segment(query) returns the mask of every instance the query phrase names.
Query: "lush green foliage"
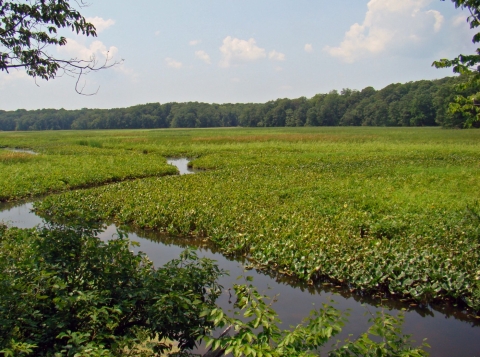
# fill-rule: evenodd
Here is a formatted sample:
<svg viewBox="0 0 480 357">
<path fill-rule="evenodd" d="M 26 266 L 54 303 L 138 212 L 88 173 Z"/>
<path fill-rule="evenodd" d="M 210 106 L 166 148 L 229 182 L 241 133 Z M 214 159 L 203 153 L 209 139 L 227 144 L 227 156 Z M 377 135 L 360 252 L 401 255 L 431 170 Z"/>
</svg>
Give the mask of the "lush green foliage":
<svg viewBox="0 0 480 357">
<path fill-rule="evenodd" d="M 121 150 L 100 150 L 98 141 L 79 141 L 68 146 L 58 145 L 53 152 L 40 147 L 37 155 L 0 149 L 0 197 L 0 201 L 10 200 L 30 196 L 90 186 L 142 177 L 173 174 L 177 172 L 172 166 L 167 165 L 164 158 L 146 153 Z"/>
<path fill-rule="evenodd" d="M 210 259 L 198 259 L 193 251 L 185 251 L 179 259 L 173 260 L 162 268 L 156 269 L 144 254 L 134 254 L 129 251 L 130 242 L 120 234 L 118 238 L 104 243 L 94 236 L 95 230 L 83 228 L 48 227 L 38 231 L 13 229 L 0 226 L 0 356 L 21 356 L 31 352 L 36 356 L 107 356 L 148 355 L 170 349 L 164 338 L 176 341 L 181 349 L 193 347 L 197 339 L 207 333 L 212 325 L 201 313 L 204 309 L 213 309 L 220 290 L 216 281 L 221 272 Z"/>
<path fill-rule="evenodd" d="M 461 89 L 454 84 L 464 83 L 461 77 L 429 81 L 420 81 L 403 84 L 392 84 L 378 91 L 369 86 L 360 91 L 345 89 L 340 92 L 332 91 L 327 94 L 318 94 L 312 98 L 280 99 L 262 104 L 237 104 L 175 103 L 138 105 L 131 108 L 102 110 L 96 109 L 85 109 L 72 111 L 47 109 L 31 111 L 21 110 L 7 112 L 0 110 L 0 130 L 47 130 L 70 129 L 95 129 L 193 127 L 222 127 L 241 126 L 245 127 L 322 126 L 428 126 L 441 125 L 445 127 L 461 127 L 471 117 L 466 113 L 448 113 L 448 104 L 453 101 L 456 95 L 468 96 L 474 93 L 471 88 Z"/>
<path fill-rule="evenodd" d="M 17 68 L 25 69 L 28 75 L 48 80 L 56 77 L 59 71 L 65 71 L 79 75 L 95 68 L 96 63 L 95 58 L 77 59 L 68 59 L 57 58 L 53 53 L 48 51 L 49 48 L 66 45 L 67 39 L 57 33 L 63 29 L 67 29 L 79 34 L 90 36 L 96 36 L 95 27 L 85 19 L 75 7 L 67 0 L 55 0 L 21 1 L 15 0 L 13 1 L 0 1 L 0 71 L 8 71 Z M 76 2 L 76 6 L 82 6 L 83 2 Z"/>
<path fill-rule="evenodd" d="M 182 235 L 198 235 L 214 241 L 225 253 L 245 255 L 252 264 L 298 276 L 305 280 L 325 279 L 357 289 L 374 293 L 404 295 L 422 302 L 446 298 L 460 300 L 479 311 L 480 292 L 479 225 L 479 131 L 448 131 L 432 128 L 309 128 L 265 129 L 247 129 L 0 133 L 0 146 L 31 148 L 40 155 L 3 151 L 0 165 L 25 172 L 39 160 L 52 168 L 52 180 L 68 170 L 67 161 L 54 161 L 66 155 L 73 163 L 109 155 L 129 157 L 110 168 L 112 173 L 129 169 L 134 177 L 138 171 L 165 164 L 165 156 L 194 156 L 193 166 L 207 170 L 194 175 L 157 177 L 125 182 L 48 197 L 36 207 L 44 213 L 74 221 L 82 217 L 101 221 L 107 219 Z M 70 301 L 65 294 L 68 285 L 54 284 L 61 277 L 62 265 L 53 267 L 53 274 L 45 276 L 47 259 L 42 255 L 31 254 L 43 237 L 55 236 L 53 232 L 29 233 L 12 229 L 2 233 L 10 243 L 1 248 L 1 260 L 7 305 L 14 303 L 10 289 L 32 289 L 20 303 L 27 312 L 42 306 L 54 311 L 55 302 L 37 297 L 60 292 L 60 301 Z M 103 294 L 86 293 L 87 309 L 80 322 L 99 320 L 105 330 L 94 335 L 89 332 L 64 329 L 65 335 L 55 329 L 50 338 L 58 352 L 65 346 L 76 346 L 80 349 L 98 347 L 98 354 L 136 347 L 129 342 L 152 336 L 132 330 L 128 338 L 102 339 L 118 318 L 116 310 L 107 305 L 105 315 L 99 304 L 106 299 Z M 339 346 L 336 353 L 344 356 L 380 353 L 405 354 L 410 348 L 407 340 L 399 334 L 395 320 L 385 317 L 375 321 L 372 329 L 358 340 Z M 270 329 L 268 354 L 284 345 L 303 355 L 311 353 L 328 331 L 327 315 L 336 320 L 334 309 L 320 311 L 301 327 L 290 332 Z M 261 298 L 247 289 L 238 287 L 237 294 L 253 298 L 237 305 L 255 313 L 251 322 L 229 320 L 212 306 L 201 319 L 210 324 L 233 323 L 246 333 L 218 342 L 227 348 L 234 345 L 245 353 L 250 353 L 241 337 L 252 336 L 256 323 L 273 316 L 270 307 L 257 302 L 253 311 L 250 304 Z M 9 328 L 2 348 L 21 352 L 45 342 L 34 313 L 26 312 L 23 316 L 40 340 L 25 337 L 24 332 Z M 26 185 L 29 179 L 37 183 L 43 174 L 39 165 L 31 175 L 6 177 L 8 170 L 2 168 L 0 178 L 9 184 L 0 186 L 0 193 L 8 192 L 10 185 Z M 79 175 L 88 186 L 98 184 L 91 176 L 97 168 L 84 165 Z M 48 248 L 63 252 L 70 252 L 58 240 Z M 24 258 L 25 264 L 12 264 L 11 257 Z M 134 167 L 135 159 L 150 158 Z M 262 344 L 257 338 L 253 348 L 260 349 Z M 380 342 L 370 334 L 384 336 Z M 88 254 L 94 261 L 99 254 Z M 67 229 L 65 243 L 70 245 Z M 318 318 L 326 323 L 319 325 Z"/>
<path fill-rule="evenodd" d="M 206 337 L 207 345 L 212 345 L 213 350 L 222 350 L 227 354 L 231 353 L 235 357 L 263 357 L 279 357 L 283 356 L 296 357 L 314 357 L 319 355 L 318 349 L 322 347 L 340 332 L 346 320 L 339 311 L 331 306 L 324 304 L 322 309 L 312 311 L 309 317 L 291 330 L 282 330 L 277 326 L 281 322 L 272 307 L 272 303 L 267 303 L 268 297 L 262 295 L 251 285 L 235 285 L 234 289 L 237 300 L 234 305 L 236 309 L 234 315 L 239 315 L 243 311 L 242 317 L 230 316 L 220 309 L 205 310 L 203 315 L 208 317 L 218 328 L 227 326 L 233 330 L 233 334 L 221 336 L 217 338 Z M 427 344 L 419 348 L 413 348 L 410 340 L 410 336 L 401 334 L 402 317 L 397 318 L 379 313 L 376 317 L 371 319 L 372 325 L 369 330 L 354 341 L 347 340 L 343 345 L 339 344 L 328 355 L 332 357 L 363 356 L 404 356 L 419 357 L 428 355 L 423 349 Z M 380 337 L 380 342 L 376 341 L 371 336 Z"/>
<path fill-rule="evenodd" d="M 165 156 L 182 155 L 198 157 L 192 165 L 208 170 L 192 176 L 153 178 L 116 184 L 49 197 L 37 206 L 44 213 L 73 218 L 88 215 L 100 220 L 109 219 L 177 234 L 206 236 L 229 254 L 244 254 L 254 264 L 296 275 L 305 280 L 329 279 L 352 288 L 389 294 L 405 295 L 418 301 L 449 298 L 463 301 L 475 310 L 480 310 L 479 207 L 478 131 L 447 131 L 436 129 L 331 128 L 327 129 L 288 129 L 139 131 L 119 132 L 89 132 L 90 139 L 103 143 L 100 152 L 111 148 L 143 150 Z M 50 145 L 42 141 L 53 134 L 31 133 L 39 145 Z M 64 141 L 77 142 L 83 134 L 73 132 Z M 2 140 L 8 141 L 9 134 L 3 133 Z"/>
<path fill-rule="evenodd" d="M 433 66 L 440 68 L 452 68 L 454 73 L 460 74 L 467 80 L 457 86 L 458 93 L 450 104 L 449 111 L 452 114 L 460 115 L 466 118 L 464 125 L 467 126 L 477 125 L 480 120 L 480 48 L 477 48 L 476 53 L 467 55 L 461 54 L 452 60 L 448 59 L 442 59 L 433 63 Z M 457 8 L 465 9 L 470 13 L 466 20 L 469 24 L 471 29 L 475 29 L 480 26 L 480 0 L 451 0 Z M 480 33 L 476 33 L 472 39 L 473 43 L 480 43 Z"/>
<path fill-rule="evenodd" d="M 93 228 L 56 226 L 44 227 L 39 230 L 21 230 L 0 225 L 0 356 L 74 356 L 78 357 L 107 356 L 160 356 L 171 351 L 173 340 L 180 351 L 171 354 L 177 356 L 191 356 L 191 350 L 200 339 L 235 356 L 317 356 L 316 350 L 340 332 L 346 319 L 335 309 L 326 305 L 320 311 L 312 311 L 311 316 L 291 331 L 280 331 L 278 317 L 264 296 L 260 295 L 252 285 L 235 285 L 235 316 L 244 310 L 243 318 L 230 317 L 214 304 L 222 288 L 215 283 L 221 272 L 210 259 L 198 259 L 193 251 L 187 250 L 175 260 L 156 270 L 144 254 L 134 254 L 129 249 L 131 243 L 120 233 L 118 238 L 104 243 L 94 236 L 98 230 Z M 409 336 L 402 336 L 398 326 L 402 321 L 387 315 L 376 318 L 372 327 L 356 341 L 349 341 L 331 352 L 332 356 L 370 355 L 397 356 L 426 356 L 424 349 L 412 348 Z M 235 334 L 212 338 L 212 328 L 231 326 Z M 368 335 L 376 335 L 383 338 L 382 342 L 374 342 Z"/>
</svg>

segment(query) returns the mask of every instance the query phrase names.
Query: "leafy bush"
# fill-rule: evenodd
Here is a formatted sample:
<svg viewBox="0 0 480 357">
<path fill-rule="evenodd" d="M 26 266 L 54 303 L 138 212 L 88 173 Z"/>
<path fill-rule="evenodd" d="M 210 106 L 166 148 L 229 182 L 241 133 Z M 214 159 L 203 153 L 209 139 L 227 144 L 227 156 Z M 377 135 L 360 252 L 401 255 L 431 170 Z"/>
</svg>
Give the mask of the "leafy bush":
<svg viewBox="0 0 480 357">
<path fill-rule="evenodd" d="M 259 294 L 252 285 L 235 285 L 234 289 L 237 299 L 234 305 L 237 316 L 243 310 L 242 318 L 231 317 L 214 304 L 222 289 L 215 280 L 223 273 L 210 259 L 198 259 L 193 251 L 187 250 L 163 267 L 157 270 L 143 253 L 135 254 L 129 250 L 131 243 L 120 232 L 118 238 L 105 243 L 95 237 L 96 228 L 69 228 L 62 226 L 45 227 L 39 230 L 23 230 L 0 225 L 0 356 L 21 356 L 33 354 L 37 356 L 159 356 L 170 351 L 174 340 L 180 352 L 170 354 L 177 356 L 192 356 L 191 351 L 200 340 L 204 339 L 215 348 L 236 356 L 318 356 L 317 350 L 339 333 L 346 320 L 342 313 L 328 305 L 313 313 L 292 331 L 279 329 L 280 320 L 265 296 Z M 375 317 L 373 326 L 356 341 L 350 341 L 329 353 L 333 356 L 427 356 L 423 348 L 412 348 L 409 336 L 403 336 L 399 327 L 403 320 L 387 315 Z M 232 327 L 235 334 L 212 338 L 212 330 L 227 326 Z M 371 339 L 370 334 L 382 337 L 380 342 Z"/>
<path fill-rule="evenodd" d="M 39 230 L 21 230 L 0 225 L 0 356 L 72 356 L 79 357 L 102 356 L 158 356 L 171 350 L 173 340 L 181 351 L 171 354 L 177 356 L 192 356 L 191 351 L 200 340 L 204 339 L 215 348 L 238 357 L 247 356 L 318 356 L 317 350 L 339 333 L 346 319 L 339 311 L 328 305 L 317 311 L 312 311 L 311 316 L 291 331 L 280 329 L 278 315 L 252 285 L 234 285 L 236 316 L 243 310 L 243 317 L 231 317 L 214 304 L 222 289 L 215 280 L 223 273 L 210 259 L 198 259 L 193 251 L 187 250 L 163 267 L 156 270 L 144 254 L 135 254 L 128 250 L 131 244 L 120 232 L 118 238 L 104 243 L 95 237 L 96 228 L 69 228 L 62 226 L 45 227 Z M 400 328 L 401 320 L 388 315 L 375 317 L 373 326 L 356 341 L 351 341 L 329 353 L 333 356 L 427 356 L 423 348 L 412 348 L 409 336 L 402 336 Z M 232 327 L 235 334 L 212 338 L 212 329 L 227 326 Z M 382 341 L 373 341 L 369 335 L 381 336 Z"/>
<path fill-rule="evenodd" d="M 144 254 L 134 254 L 129 251 L 130 242 L 122 235 L 105 243 L 94 236 L 95 231 L 90 229 L 55 226 L 38 230 L 0 229 L 0 354 L 14 356 L 32 353 L 36 356 L 115 356 L 148 353 L 143 349 L 147 341 L 151 352 L 161 352 L 169 349 L 164 339 L 176 340 L 180 349 L 192 348 L 198 338 L 204 335 L 212 325 L 201 313 L 205 308 L 213 308 L 221 289 L 216 280 L 222 272 L 210 259 L 200 259 L 190 250 L 183 252 L 180 258 L 173 260 L 162 268 L 156 269 Z"/>
<path fill-rule="evenodd" d="M 346 319 L 340 312 L 331 306 L 324 304 L 322 309 L 312 311 L 309 317 L 291 330 L 282 330 L 278 327 L 281 322 L 272 307 L 272 303 L 267 303 L 268 297 L 262 295 L 251 285 L 235 285 L 234 290 L 237 298 L 235 304 L 236 311 L 235 316 L 243 312 L 240 317 L 228 315 L 220 309 L 207 310 L 203 312 L 217 327 L 226 327 L 232 330 L 233 334 L 226 334 L 217 338 L 207 337 L 207 345 L 212 345 L 212 350 L 221 350 L 226 354 L 230 353 L 235 357 L 255 357 L 259 356 L 272 357 L 288 356 L 293 357 L 312 357 L 319 356 L 319 348 L 323 347 L 336 335 L 341 331 Z M 429 346 L 424 342 L 420 348 L 413 347 L 409 335 L 403 335 L 400 327 L 403 321 L 403 316 L 397 317 L 380 313 L 370 320 L 374 324 L 356 340 L 348 340 L 342 345 L 339 341 L 336 346 L 328 355 L 332 357 L 362 356 L 409 357 L 419 357 L 429 355 L 423 348 Z"/>
</svg>

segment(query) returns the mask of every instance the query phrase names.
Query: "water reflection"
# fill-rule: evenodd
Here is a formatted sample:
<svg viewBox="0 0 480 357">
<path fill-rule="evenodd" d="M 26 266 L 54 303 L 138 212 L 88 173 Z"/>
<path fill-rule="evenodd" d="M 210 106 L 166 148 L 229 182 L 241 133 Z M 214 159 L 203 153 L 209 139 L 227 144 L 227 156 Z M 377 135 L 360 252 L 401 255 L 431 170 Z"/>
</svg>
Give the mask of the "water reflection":
<svg viewBox="0 0 480 357">
<path fill-rule="evenodd" d="M 38 153 L 33 151 L 29 149 L 15 148 L 2 148 L 5 150 L 16 152 L 26 153 L 34 155 L 37 155 Z"/>
<path fill-rule="evenodd" d="M 447 318 L 453 317 L 453 318 L 468 322 L 475 326 L 480 326 L 480 320 L 472 318 L 467 311 L 461 309 L 451 304 L 446 303 L 418 304 L 414 307 L 408 302 L 398 298 L 382 299 L 374 295 L 366 293 L 356 290 L 352 290 L 345 287 L 338 287 L 327 282 L 319 281 L 311 285 L 294 277 L 279 273 L 278 271 L 267 269 L 254 269 L 251 271 L 258 275 L 263 275 L 279 284 L 288 286 L 297 289 L 302 293 L 307 293 L 311 295 L 320 295 L 324 293 L 329 293 L 341 296 L 346 299 L 352 299 L 361 304 L 367 304 L 371 306 L 380 307 L 391 310 L 407 310 L 411 312 L 415 312 L 422 317 L 433 316 L 435 311 L 439 312 Z M 209 241 L 201 238 L 174 236 L 167 234 L 149 230 L 144 230 L 133 227 L 126 226 L 121 228 L 131 236 L 142 239 L 143 244 L 152 243 L 159 243 L 165 246 L 171 247 L 173 246 L 183 248 L 194 247 L 202 251 L 208 251 L 216 256 L 220 256 L 222 260 L 234 261 L 242 265 L 242 270 L 245 265 L 249 265 L 245 257 L 241 256 L 224 256 L 222 250 Z M 114 233 L 112 225 L 109 233 Z"/>
<path fill-rule="evenodd" d="M 220 283 L 225 287 L 231 287 L 239 276 L 253 276 L 256 288 L 272 297 L 278 294 L 278 300 L 273 307 L 279 312 L 284 328 L 297 324 L 308 315 L 311 309 L 335 301 L 334 306 L 343 311 L 349 310 L 349 323 L 335 340 L 348 338 L 349 334 L 356 336 L 366 331 L 369 325 L 368 319 L 377 311 L 384 311 L 396 316 L 400 311 L 405 310 L 405 322 L 403 328 L 404 334 L 412 334 L 419 345 L 425 337 L 432 348 L 428 350 L 432 356 L 472 356 L 480 351 L 480 335 L 479 322 L 464 311 L 451 305 L 439 304 L 412 307 L 398 299 L 381 300 L 370 295 L 318 283 L 312 286 L 291 277 L 269 270 L 256 270 L 244 271 L 245 258 L 239 257 L 223 256 L 220 250 L 205 240 L 188 237 L 176 237 L 151 231 L 122 227 L 122 229 L 128 232 L 131 239 L 141 244 L 136 250 L 146 252 L 155 265 L 159 266 L 176 257 L 186 247 L 197 247 L 198 255 L 216 260 L 221 268 L 229 271 L 231 275 L 220 278 Z M 219 305 L 227 311 L 230 307 L 228 289 L 219 300 Z M 104 240 L 116 233 L 116 227 L 112 224 L 104 233 Z M 328 345 L 322 352 L 328 351 Z"/>
<path fill-rule="evenodd" d="M 42 223 L 43 223 L 43 219 L 32 212 L 33 206 L 33 202 L 4 202 L 0 204 L 0 222 L 3 222 L 11 226 L 22 228 L 32 228 Z"/>
<path fill-rule="evenodd" d="M 367 330 L 369 317 L 377 311 L 383 310 L 394 315 L 405 309 L 404 333 L 411 334 L 420 345 L 424 337 L 432 347 L 429 352 L 434 356 L 472 356 L 480 353 L 480 336 L 479 321 L 470 317 L 465 311 L 445 304 L 412 307 L 398 299 L 381 300 L 370 295 L 318 283 L 311 286 L 293 278 L 270 270 L 255 269 L 248 271 L 244 271 L 245 257 L 224 256 L 219 249 L 207 241 L 188 237 L 176 237 L 152 231 L 148 231 L 122 226 L 120 231 L 128 233 L 130 239 L 139 242 L 140 246 L 132 249 L 145 252 L 158 268 L 177 256 L 187 247 L 197 247 L 199 257 L 206 257 L 216 260 L 220 268 L 229 271 L 231 275 L 220 278 L 220 283 L 225 287 L 229 287 L 238 282 L 237 277 L 252 276 L 258 290 L 270 296 L 280 295 L 274 306 L 283 322 L 283 328 L 298 324 L 315 307 L 320 307 L 324 303 L 335 301 L 334 306 L 343 311 L 350 310 L 349 323 L 336 339 L 345 339 L 350 334 L 357 336 Z M 30 211 L 32 203 L 25 203 L 20 206 L 9 204 L 0 204 L 0 209 L 5 209 L 0 214 L 0 220 L 4 217 L 10 217 L 11 224 L 29 228 L 42 223 L 42 219 Z M 115 239 L 118 229 L 114 224 L 108 225 L 97 223 L 95 229 L 101 230 L 99 237 L 104 240 Z M 226 310 L 231 308 L 228 291 L 226 290 L 219 300 L 219 305 Z M 240 284 L 245 280 L 240 279 Z"/>
<path fill-rule="evenodd" d="M 158 268 L 179 255 L 185 247 L 197 247 L 199 257 L 206 257 L 216 260 L 220 268 L 229 271 L 231 275 L 220 278 L 220 283 L 225 287 L 230 287 L 237 282 L 237 277 L 252 276 L 257 289 L 271 296 L 280 295 L 274 306 L 283 322 L 283 328 L 298 324 L 310 311 L 313 307 L 319 307 L 324 303 L 335 301 L 334 306 L 343 311 L 350 310 L 349 323 L 335 340 L 347 338 L 350 333 L 355 337 L 367 330 L 369 317 L 377 311 L 383 310 L 395 315 L 405 309 L 404 333 L 412 335 L 419 345 L 425 337 L 432 347 L 429 351 L 432 356 L 469 356 L 480 355 L 480 321 L 470 317 L 466 311 L 445 303 L 413 306 L 396 298 L 383 300 L 371 295 L 319 282 L 313 285 L 309 285 L 292 277 L 270 270 L 256 269 L 244 271 L 245 257 L 223 256 L 219 249 L 206 240 L 189 237 L 176 237 L 152 231 L 141 230 L 131 227 L 121 227 L 121 231 L 129 233 L 129 238 L 141 244 L 133 250 L 145 252 Z M 21 202 L 16 204 L 8 203 L 0 204 L 0 221 L 6 221 L 11 225 L 23 228 L 29 228 L 42 224 L 43 220 L 31 211 L 32 203 Z M 96 228 L 102 229 L 98 236 L 104 240 L 114 239 L 117 232 L 117 226 L 98 223 Z M 181 174 L 192 173 L 195 171 L 188 169 L 188 159 L 172 159 L 167 161 L 178 167 Z M 227 289 L 219 300 L 219 305 L 226 310 L 232 308 Z"/>
<path fill-rule="evenodd" d="M 188 164 L 190 160 L 186 158 L 170 158 L 166 160 L 168 164 L 176 166 L 179 171 L 179 174 L 182 175 L 188 174 L 192 174 L 199 171 L 189 167 Z"/>
</svg>

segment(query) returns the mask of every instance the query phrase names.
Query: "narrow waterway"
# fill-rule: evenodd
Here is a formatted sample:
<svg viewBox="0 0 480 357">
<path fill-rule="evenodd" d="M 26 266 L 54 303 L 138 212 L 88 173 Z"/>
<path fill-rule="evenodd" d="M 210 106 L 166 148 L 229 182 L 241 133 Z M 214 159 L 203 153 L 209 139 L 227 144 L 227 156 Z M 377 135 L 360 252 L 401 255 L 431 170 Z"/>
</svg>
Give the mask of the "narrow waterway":
<svg viewBox="0 0 480 357">
<path fill-rule="evenodd" d="M 25 153 L 35 155 L 39 154 L 38 153 L 28 149 L 18 148 L 3 148 L 4 150 L 16 152 Z"/>
<path fill-rule="evenodd" d="M 368 296 L 363 296 L 334 286 L 319 284 L 311 286 L 290 277 L 269 271 L 244 270 L 242 259 L 223 256 L 215 247 L 202 240 L 189 238 L 173 237 L 155 232 L 127 228 L 131 240 L 139 242 L 140 246 L 134 249 L 146 253 L 156 266 L 161 266 L 170 260 L 177 257 L 184 248 L 191 246 L 197 247 L 199 256 L 216 260 L 220 268 L 229 271 L 231 275 L 222 277 L 220 283 L 226 288 L 219 302 L 220 306 L 227 310 L 232 307 L 227 289 L 237 282 L 244 282 L 243 278 L 236 280 L 240 276 L 252 276 L 258 290 L 272 296 L 278 295 L 278 301 L 273 306 L 279 314 L 285 328 L 299 323 L 315 307 L 321 307 L 323 303 L 334 301 L 333 306 L 343 311 L 349 310 L 349 322 L 340 336 L 333 339 L 332 343 L 326 346 L 325 351 L 337 340 L 344 340 L 350 333 L 355 337 L 366 331 L 369 325 L 367 320 L 377 311 L 383 311 L 395 315 L 404 309 L 405 319 L 403 329 L 404 333 L 413 335 L 413 339 L 420 345 L 425 337 L 432 348 L 428 350 L 432 356 L 480 356 L 480 322 L 461 309 L 451 306 L 433 304 L 425 307 L 413 306 L 398 299 L 384 301 Z M 28 228 L 42 224 L 42 219 L 31 212 L 32 202 L 21 202 L 14 204 L 0 204 L 0 220 L 17 227 Z M 168 162 L 177 166 L 181 174 L 192 173 L 187 159 L 172 159 Z M 100 236 L 103 240 L 114 239 L 118 227 L 110 224 Z"/>
<path fill-rule="evenodd" d="M 199 171 L 189 167 L 188 164 L 190 160 L 186 158 L 167 158 L 167 163 L 174 166 L 178 169 L 180 175 L 191 174 L 198 172 Z"/>
</svg>

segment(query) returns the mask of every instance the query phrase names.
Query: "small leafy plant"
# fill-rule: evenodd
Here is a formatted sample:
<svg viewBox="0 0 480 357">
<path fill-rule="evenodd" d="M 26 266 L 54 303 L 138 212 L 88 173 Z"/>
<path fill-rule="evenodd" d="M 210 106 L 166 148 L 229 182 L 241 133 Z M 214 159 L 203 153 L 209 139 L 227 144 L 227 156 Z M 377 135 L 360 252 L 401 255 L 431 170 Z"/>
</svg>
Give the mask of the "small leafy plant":
<svg viewBox="0 0 480 357">
<path fill-rule="evenodd" d="M 342 328 L 347 321 L 344 315 L 332 306 L 325 304 L 318 310 L 313 310 L 309 316 L 302 323 L 289 330 L 282 330 L 278 327 L 281 322 L 272 306 L 272 302 L 267 303 L 268 297 L 259 293 L 253 285 L 235 285 L 234 289 L 236 297 L 234 317 L 229 316 L 223 311 L 217 308 L 205 310 L 202 315 L 207 317 L 218 328 L 228 327 L 233 332 L 219 337 L 207 337 L 207 346 L 212 346 L 213 351 L 222 351 L 226 356 L 230 353 L 235 357 L 278 357 L 282 356 L 301 357 L 314 357 L 319 356 L 319 348 L 323 347 L 336 335 L 341 332 Z M 336 357 L 359 356 L 420 357 L 429 355 L 423 348 L 429 346 L 425 343 L 417 348 L 411 346 L 410 336 L 402 334 L 401 330 L 402 318 L 380 313 L 370 321 L 374 323 L 369 330 L 354 341 L 348 341 L 343 345 L 337 344 L 336 348 L 329 352 L 329 356 Z M 380 336 L 380 342 L 375 341 L 371 336 Z"/>
</svg>

